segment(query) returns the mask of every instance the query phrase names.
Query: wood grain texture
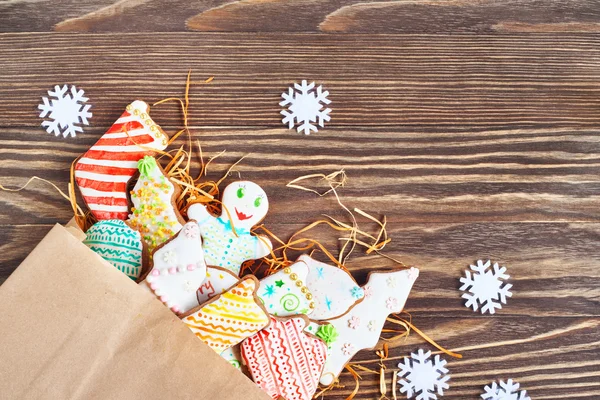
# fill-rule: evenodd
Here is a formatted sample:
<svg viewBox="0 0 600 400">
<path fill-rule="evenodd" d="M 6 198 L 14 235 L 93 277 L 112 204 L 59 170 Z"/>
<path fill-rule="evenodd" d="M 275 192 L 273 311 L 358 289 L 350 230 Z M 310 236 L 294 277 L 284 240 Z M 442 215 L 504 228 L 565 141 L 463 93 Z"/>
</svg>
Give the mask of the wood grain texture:
<svg viewBox="0 0 600 400">
<path fill-rule="evenodd" d="M 239 157 L 248 154 L 230 180 L 240 175 L 264 186 L 271 200 L 271 210 L 264 224 L 283 238 L 325 214 L 345 218 L 335 200 L 284 187 L 287 182 L 303 174 L 346 169 L 350 182 L 339 192 L 343 203 L 386 218 L 392 239 L 385 252 L 423 270 L 406 306 L 416 325 L 445 346 L 463 352 L 464 360 L 448 360 L 452 378 L 445 399 L 476 399 L 491 380 L 514 378 L 535 399 L 594 399 L 600 397 L 600 246 L 600 177 L 600 85 L 600 39 L 594 34 L 411 35 L 213 34 L 188 33 L 98 34 L 0 34 L 0 183 L 15 187 L 34 175 L 49 179 L 66 189 L 71 161 L 86 150 L 116 119 L 130 100 L 138 98 L 151 102 L 170 96 L 181 96 L 186 73 L 192 68 L 194 81 L 216 76 L 212 84 L 192 86 L 190 116 L 193 136 L 201 141 L 206 158 L 226 149 L 227 153 L 210 164 L 209 178 L 216 179 Z M 34 183 L 27 191 L 0 194 L 0 282 L 4 280 L 56 222 L 65 223 L 71 217 L 67 203 L 44 183 Z M 497 260 L 509 268 L 515 292 L 508 305 L 495 316 L 481 316 L 465 308 L 458 292 L 460 274 L 469 264 L 480 258 Z M 281 93 L 290 83 L 303 78 L 318 80 L 331 92 L 332 121 L 318 134 L 304 136 L 282 128 L 278 104 Z M 56 138 L 43 132 L 36 107 L 45 91 L 62 82 L 77 84 L 89 95 L 94 115 L 84 133 L 73 139 Z M 361 284 L 369 270 L 392 267 L 391 261 L 357 251 L 347 265 Z M 386 382 L 401 358 L 420 347 L 431 348 L 417 336 L 392 342 Z M 169 132 L 177 130 L 182 118 L 175 104 L 153 107 L 151 116 Z M 364 372 L 359 399 L 379 399 L 377 376 Z M 315 236 L 334 251 L 339 247 L 338 234 L 324 228 L 314 231 Z M 342 374 L 344 388 L 327 394 L 326 398 L 344 400 L 354 387 L 349 374 Z M 72 19 L 113 4 L 81 2 L 81 11 L 63 15 Z M 358 363 L 378 370 L 378 360 L 372 351 L 358 354 Z M 176 14 L 182 30 L 185 20 L 219 4 L 198 3 L 193 14 Z M 119 13 L 126 14 L 162 2 L 150 1 Z M 92 22 L 88 31 L 115 19 Z M 31 26 L 50 31 L 43 24 L 34 18 Z M 263 6 L 277 7 L 278 2 L 266 1 Z M 359 218 L 365 229 L 374 224 Z M 11 8 L 31 3 L 12 2 Z"/>
<path fill-rule="evenodd" d="M 61 31 L 84 32 L 179 32 L 188 30 L 220 32 L 299 32 L 394 33 L 448 33 L 467 32 L 474 33 L 509 32 L 600 32 L 600 9 L 596 0 L 572 0 L 567 2 L 558 0 L 406 0 L 399 1 L 347 0 L 108 0 L 68 0 L 59 2 L 22 0 L 0 2 L 0 32 Z"/>
</svg>

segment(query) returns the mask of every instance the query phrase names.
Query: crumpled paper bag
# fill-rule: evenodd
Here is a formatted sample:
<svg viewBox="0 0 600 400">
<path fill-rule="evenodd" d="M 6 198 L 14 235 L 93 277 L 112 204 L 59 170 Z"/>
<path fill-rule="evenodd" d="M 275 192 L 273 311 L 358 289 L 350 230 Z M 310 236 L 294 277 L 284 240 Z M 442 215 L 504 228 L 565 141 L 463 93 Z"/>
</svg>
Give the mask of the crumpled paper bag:
<svg viewBox="0 0 600 400">
<path fill-rule="evenodd" d="M 266 400 L 270 398 L 245 376 L 198 339 L 174 314 L 155 298 L 80 242 L 84 235 L 74 224 L 65 228 L 57 224 L 0 288 L 0 399 L 116 399 L 162 399 Z"/>
</svg>

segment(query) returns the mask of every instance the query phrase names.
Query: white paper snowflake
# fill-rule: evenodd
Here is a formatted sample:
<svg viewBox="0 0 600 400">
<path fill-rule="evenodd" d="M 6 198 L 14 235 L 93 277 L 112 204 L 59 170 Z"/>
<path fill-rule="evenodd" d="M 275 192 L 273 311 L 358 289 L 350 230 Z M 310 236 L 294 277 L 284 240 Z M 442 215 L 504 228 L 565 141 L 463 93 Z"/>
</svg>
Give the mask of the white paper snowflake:
<svg viewBox="0 0 600 400">
<path fill-rule="evenodd" d="M 412 353 L 410 358 L 406 357 L 398 366 L 400 370 L 397 374 L 401 379 L 397 382 L 401 385 L 400 390 L 401 393 L 406 393 L 408 399 L 416 395 L 416 400 L 433 400 L 437 399 L 435 392 L 443 397 L 443 389 L 449 389 L 447 382 L 450 378 L 448 371 L 445 367 L 446 361 L 436 355 L 433 360 L 430 359 L 431 351 L 425 352 L 420 348 L 417 353 Z"/>
<path fill-rule="evenodd" d="M 518 391 L 520 385 L 511 379 L 509 379 L 506 383 L 500 379 L 499 386 L 495 381 L 489 386 L 485 386 L 485 394 L 481 394 L 481 398 L 485 400 L 532 400 L 527 395 L 526 390 Z"/>
<path fill-rule="evenodd" d="M 470 269 L 475 272 L 473 276 L 469 270 L 465 271 L 467 278 L 460 278 L 460 282 L 464 284 L 459 289 L 463 291 L 468 290 L 469 293 L 463 293 L 462 298 L 467 300 L 465 306 L 472 307 L 475 312 L 481 305 L 481 313 L 489 312 L 490 314 L 494 314 L 496 309 L 502 309 L 501 303 L 506 305 L 506 298 L 512 296 L 510 290 L 513 285 L 503 282 L 510 277 L 506 272 L 506 267 L 499 267 L 498 263 L 494 263 L 491 270 L 489 267 L 491 263 L 489 259 L 485 264 L 482 260 L 478 260 L 476 265 L 470 265 Z"/>
<path fill-rule="evenodd" d="M 73 84 L 70 88 L 70 94 L 67 92 L 69 87 L 65 84 L 62 88 L 58 85 L 54 86 L 54 91 L 50 90 L 48 91 L 51 101 L 46 97 L 42 97 L 43 103 L 37 106 L 41 110 L 40 117 L 44 118 L 49 114 L 50 121 L 44 120 L 41 125 L 46 128 L 47 133 L 53 133 L 57 136 L 62 133 L 63 137 L 71 136 L 75 137 L 77 132 L 81 132 L 84 130 L 78 124 L 83 124 L 88 125 L 88 118 L 92 118 L 92 113 L 88 111 L 92 106 L 83 104 L 89 99 L 84 96 L 84 90 L 78 90 Z"/>
<path fill-rule="evenodd" d="M 288 124 L 288 128 L 292 129 L 296 123 L 298 132 L 304 131 L 307 136 L 312 131 L 317 132 L 318 128 L 313 123 L 317 122 L 320 127 L 324 127 L 324 121 L 330 121 L 329 113 L 332 111 L 329 108 L 323 109 L 325 105 L 332 103 L 327 97 L 330 92 L 324 91 L 320 84 L 314 91 L 315 84 L 314 82 L 307 86 L 307 80 L 303 80 L 301 85 L 294 84 L 294 90 L 291 86 L 287 92 L 282 94 L 283 101 L 278 104 L 283 107 L 287 106 L 288 110 L 282 110 L 281 113 L 284 117 L 282 121 L 284 124 Z"/>
</svg>

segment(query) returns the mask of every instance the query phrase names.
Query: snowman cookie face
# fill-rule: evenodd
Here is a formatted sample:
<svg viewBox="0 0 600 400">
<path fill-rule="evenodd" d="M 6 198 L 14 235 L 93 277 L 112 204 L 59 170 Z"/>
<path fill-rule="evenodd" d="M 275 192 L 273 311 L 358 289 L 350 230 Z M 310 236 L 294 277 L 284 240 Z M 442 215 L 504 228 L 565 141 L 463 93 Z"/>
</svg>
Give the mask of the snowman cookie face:
<svg viewBox="0 0 600 400">
<path fill-rule="evenodd" d="M 222 218 L 230 217 L 235 227 L 239 227 L 248 230 L 265 218 L 268 211 L 269 205 L 268 199 L 264 190 L 258 185 L 249 181 L 239 181 L 231 184 L 226 187 L 221 200 L 229 213 L 229 217 L 224 209 L 222 213 Z"/>
</svg>

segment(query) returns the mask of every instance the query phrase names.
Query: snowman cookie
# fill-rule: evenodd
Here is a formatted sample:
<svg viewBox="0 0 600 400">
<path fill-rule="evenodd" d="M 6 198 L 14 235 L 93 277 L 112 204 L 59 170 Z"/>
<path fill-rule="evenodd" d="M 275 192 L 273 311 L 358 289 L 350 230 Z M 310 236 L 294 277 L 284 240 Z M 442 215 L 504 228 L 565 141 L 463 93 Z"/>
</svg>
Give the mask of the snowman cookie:
<svg viewBox="0 0 600 400">
<path fill-rule="evenodd" d="M 268 209 L 268 199 L 263 189 L 255 183 L 248 181 L 239 181 L 226 186 L 222 196 L 223 210 L 219 217 L 212 216 L 203 204 L 193 204 L 188 210 L 188 218 L 197 220 L 203 240 L 206 264 L 226 268 L 238 276 L 243 262 L 261 258 L 269 254 L 272 248 L 270 240 L 265 236 L 255 236 L 250 231 L 252 227 L 260 222 L 266 216 Z"/>
<path fill-rule="evenodd" d="M 197 289 L 205 280 L 207 271 L 198 225 L 192 220 L 185 224 L 180 232 L 169 241 L 157 248 L 153 254 L 153 267 L 146 278 L 146 283 L 159 299 L 164 303 L 174 312 L 178 314 L 188 311 L 198 305 L 196 293 Z"/>
<path fill-rule="evenodd" d="M 239 281 L 239 277 L 228 270 L 219 267 L 207 266 L 206 278 L 198 288 L 196 293 L 197 305 L 202 305 L 212 298 L 224 292 L 233 286 Z"/>
<path fill-rule="evenodd" d="M 134 188 L 130 193 L 133 205 L 132 211 L 128 221 L 134 229 L 140 231 L 150 251 L 169 239 L 180 230 L 185 222 L 179 213 L 174 203 L 174 199 L 179 191 L 179 187 L 170 181 L 154 157 L 146 156 L 138 162 L 139 178 Z"/>
<path fill-rule="evenodd" d="M 376 346 L 386 319 L 390 314 L 401 312 L 407 299 L 414 282 L 419 274 L 419 270 L 415 268 L 386 272 L 374 272 L 369 274 L 367 284 L 363 287 L 364 293 L 364 300 L 352 308 L 347 314 L 328 321 L 335 332 L 335 339 L 328 349 L 327 360 L 320 378 L 321 385 L 329 385 L 337 378 L 344 367 L 357 352 L 363 349 L 370 349 Z"/>
<path fill-rule="evenodd" d="M 98 222 L 88 229 L 86 233 L 86 239 L 82 242 L 115 267 L 134 280 L 138 279 L 142 273 L 143 266 L 145 265 L 146 251 L 142 238 L 139 232 L 134 230 L 121 220 L 116 219 L 114 220 L 103 220 Z"/>
<path fill-rule="evenodd" d="M 311 400 L 318 386 L 318 381 L 324 366 L 327 351 L 325 343 L 321 340 L 304 332 L 308 321 L 307 317 L 301 315 L 284 319 L 272 317 L 270 326 L 242 342 L 241 351 L 245 363 L 254 382 L 264 390 L 272 399 L 297 400 Z"/>
<path fill-rule="evenodd" d="M 306 279 L 309 272 L 308 267 L 304 262 L 298 262 L 261 280 L 258 295 L 268 312 L 273 315 L 282 317 L 300 314 L 308 314 L 312 312 L 315 306 L 312 300 L 313 296 L 305 285 Z"/>
<path fill-rule="evenodd" d="M 269 325 L 270 321 L 269 316 L 259 299 L 255 297 L 258 286 L 258 281 L 253 275 L 247 275 L 236 285 L 207 303 L 192 310 L 182 317 L 182 320 L 194 334 L 219 354 L 258 332 Z"/>
<path fill-rule="evenodd" d="M 306 281 L 306 285 L 314 298 L 315 308 L 310 316 L 311 320 L 322 321 L 328 320 L 346 314 L 350 308 L 363 299 L 364 295 L 363 291 L 349 273 L 342 269 L 335 266 L 320 262 L 307 255 L 302 255 L 298 258 L 298 262 L 303 262 L 308 266 L 309 272 Z"/>
</svg>

